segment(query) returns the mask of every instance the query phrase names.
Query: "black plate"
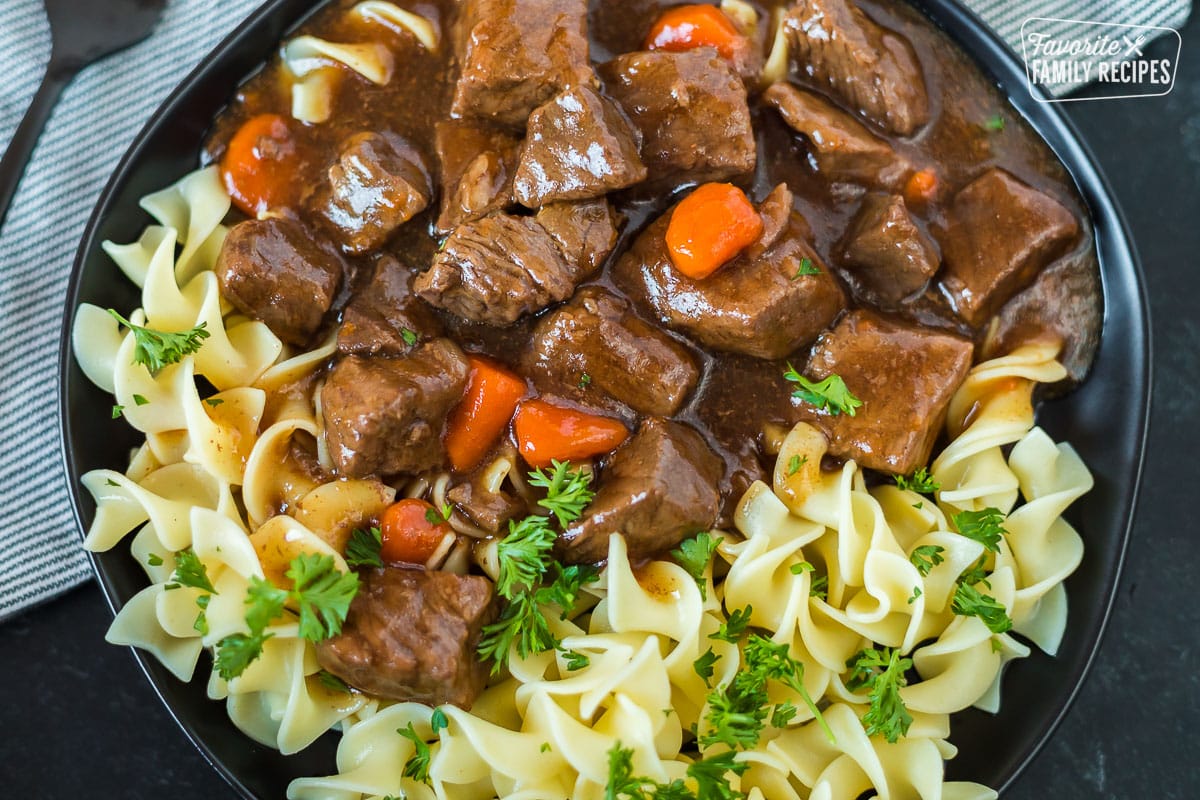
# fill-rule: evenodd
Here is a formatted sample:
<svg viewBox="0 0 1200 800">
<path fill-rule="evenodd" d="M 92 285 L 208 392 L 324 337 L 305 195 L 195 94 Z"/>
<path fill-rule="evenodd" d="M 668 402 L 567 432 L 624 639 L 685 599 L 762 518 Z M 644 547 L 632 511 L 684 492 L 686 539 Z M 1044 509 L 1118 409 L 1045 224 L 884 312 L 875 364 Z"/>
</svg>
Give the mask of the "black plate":
<svg viewBox="0 0 1200 800">
<path fill-rule="evenodd" d="M 972 710 L 954 716 L 951 735 L 961 754 L 948 765 L 949 778 L 982 782 L 1003 790 L 1041 747 L 1066 712 L 1090 666 L 1108 618 L 1131 526 L 1148 426 L 1151 360 L 1150 334 L 1142 275 L 1120 211 L 1085 144 L 1056 107 L 1035 101 L 1027 91 L 1023 67 L 979 20 L 950 0 L 927 0 L 914 4 L 973 56 L 1066 165 L 1091 213 L 1102 274 L 1106 308 L 1102 343 L 1091 377 L 1077 393 L 1042 406 L 1038 420 L 1056 439 L 1071 441 L 1095 475 L 1096 487 L 1069 514 L 1087 542 L 1083 565 L 1066 583 L 1070 600 L 1069 624 L 1057 659 L 1038 654 L 1015 663 L 1005 676 L 1002 712 L 994 716 Z M 77 307 L 84 301 L 104 307 L 129 308 L 139 304 L 137 292 L 99 248 L 102 240 L 133 241 L 149 221 L 137 204 L 141 197 L 168 185 L 195 168 L 205 132 L 238 85 L 275 52 L 279 40 L 318 5 L 318 0 L 270 0 L 216 48 L 155 113 L 122 160 L 88 223 L 70 282 L 60 355 L 60 402 L 63 450 L 77 522 L 84 531 L 94 516 L 94 503 L 79 481 L 82 474 L 97 467 L 124 470 L 126 454 L 141 441 L 127 424 L 107 418 L 111 398 L 84 378 L 71 353 L 70 332 Z M 172 715 L 212 765 L 246 798 L 281 798 L 293 777 L 333 773 L 336 735 L 327 735 L 299 756 L 285 757 L 244 737 L 227 718 L 223 704 L 207 700 L 203 677 L 187 685 L 177 681 L 154 658 L 138 652 L 137 660 Z M 146 584 L 145 575 L 123 546 L 91 558 L 101 585 L 114 612 Z M 206 675 L 206 661 L 197 672 Z"/>
</svg>

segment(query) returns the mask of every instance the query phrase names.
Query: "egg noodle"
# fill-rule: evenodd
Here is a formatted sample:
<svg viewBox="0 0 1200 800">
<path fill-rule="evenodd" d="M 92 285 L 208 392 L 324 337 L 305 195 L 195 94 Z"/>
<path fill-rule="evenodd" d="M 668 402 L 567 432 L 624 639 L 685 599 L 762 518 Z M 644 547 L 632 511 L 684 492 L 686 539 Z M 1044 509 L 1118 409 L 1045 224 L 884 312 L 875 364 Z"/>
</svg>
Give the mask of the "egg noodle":
<svg viewBox="0 0 1200 800">
<path fill-rule="evenodd" d="M 469 711 L 443 706 L 434 730 L 431 707 L 382 700 L 324 682 L 312 644 L 300 636 L 295 620 L 271 625 L 262 655 L 234 680 L 208 675 L 208 695 L 226 703 L 230 719 L 245 735 L 290 755 L 333 728 L 342 730 L 335 775 L 293 780 L 288 798 L 605 798 L 614 746 L 630 753 L 633 773 L 659 783 L 686 778 L 694 726 L 703 734 L 713 691 L 730 683 L 745 660 L 745 644 L 714 637 L 736 612 L 803 666 L 803 686 L 820 708 L 828 733 L 793 688 L 771 684 L 772 703 L 793 702 L 795 716 L 765 727 L 756 745 L 737 753 L 731 788 L 751 798 L 854 798 L 871 789 L 882 798 L 991 798 L 994 791 L 973 783 L 944 782 L 944 761 L 953 757 L 949 715 L 971 706 L 996 711 L 1004 665 L 1037 647 L 1053 655 L 1067 623 L 1063 581 L 1081 563 L 1083 541 L 1061 514 L 1093 481 L 1075 451 L 1034 426 L 1032 388 L 1064 378 L 1054 347 L 1030 346 L 975 367 L 951 404 L 946 425 L 949 442 L 928 470 L 940 488 L 935 498 L 889 484 L 869 486 L 853 461 L 828 474 L 819 469 L 825 440 L 804 423 L 782 436 L 772 487 L 758 481 L 744 494 L 701 582 L 671 560 L 631 568 L 621 536 L 610 538 L 607 566 L 568 620 L 547 616 L 564 649 L 511 659 Z M 241 316 L 223 302 L 212 270 L 224 236 L 229 200 L 211 166 L 142 201 L 156 221 L 135 244 L 104 247 L 142 295 L 130 321 L 169 332 L 204 324 L 209 336 L 199 350 L 153 375 L 133 360 L 134 337 L 101 308 L 81 306 L 73 333 L 76 358 L 89 379 L 114 396 L 126 420 L 146 436 L 124 472 L 98 469 L 82 477 L 97 506 L 84 546 L 106 552 L 132 533 L 130 550 L 150 580 L 119 612 L 106 638 L 151 652 L 181 681 L 194 679 L 201 651 L 246 628 L 244 599 L 252 578 L 281 578 L 286 565 L 299 553 L 327 554 L 341 571 L 348 532 L 392 503 L 396 489 L 372 480 L 319 484 L 286 457 L 297 436 L 324 441 L 314 376 L 334 352 L 333 342 L 310 352 L 292 352 L 261 323 Z M 915 669 L 898 692 L 912 724 L 893 744 L 863 723 L 872 699 L 848 666 L 864 648 L 895 648 Z M 954 612 L 963 574 L 973 568 L 978 588 L 1002 606 L 1012 630 L 996 634 L 983 618 Z M 1006 532 L 993 550 L 956 530 L 956 515 L 998 508 Z M 173 584 L 178 554 L 189 547 L 206 569 L 213 592 Z M 427 783 L 407 775 L 417 744 L 399 732 L 409 725 L 428 744 Z M 477 562 L 495 578 L 495 556 L 482 546 Z M 444 568 L 465 571 L 469 559 L 443 555 Z M 196 383 L 202 376 L 217 394 L 202 398 Z M 564 650 L 585 656 L 586 666 L 568 662 Z M 696 665 L 709 652 L 710 678 Z M 516 470 L 507 459 L 495 480 Z"/>
</svg>

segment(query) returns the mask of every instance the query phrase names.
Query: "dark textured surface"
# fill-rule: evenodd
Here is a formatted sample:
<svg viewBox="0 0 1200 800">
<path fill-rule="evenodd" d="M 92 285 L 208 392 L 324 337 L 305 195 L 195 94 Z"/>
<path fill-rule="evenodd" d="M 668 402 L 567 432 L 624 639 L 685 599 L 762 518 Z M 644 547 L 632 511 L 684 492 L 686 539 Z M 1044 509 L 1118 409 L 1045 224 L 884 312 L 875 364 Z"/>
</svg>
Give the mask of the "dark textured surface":
<svg viewBox="0 0 1200 800">
<path fill-rule="evenodd" d="M 1141 254 L 1150 292 L 1156 350 L 1154 416 L 1141 501 L 1119 597 L 1097 663 L 1061 728 L 1005 798 L 1090 798 L 1188 800 L 1200 796 L 1200 736 L 1195 734 L 1195 712 L 1200 709 L 1200 676 L 1193 667 L 1194 633 L 1200 626 L 1200 604 L 1194 600 L 1196 563 L 1191 482 L 1200 446 L 1200 428 L 1193 417 L 1200 409 L 1200 320 L 1190 288 L 1200 284 L 1200 200 L 1200 59 L 1190 34 L 1200 33 L 1196 19 L 1184 29 L 1180 72 L 1173 93 L 1163 98 L 1072 103 L 1065 108 L 1095 152 L 1125 211 Z M 90 585 L 0 626 L 0 796 L 31 798 L 171 798 L 175 800 L 212 800 L 234 795 L 175 726 L 125 649 L 104 644 L 103 633 L 112 617 L 97 587 Z M 1160 42 L 1149 51 L 1165 53 L 1169 47 Z"/>
</svg>

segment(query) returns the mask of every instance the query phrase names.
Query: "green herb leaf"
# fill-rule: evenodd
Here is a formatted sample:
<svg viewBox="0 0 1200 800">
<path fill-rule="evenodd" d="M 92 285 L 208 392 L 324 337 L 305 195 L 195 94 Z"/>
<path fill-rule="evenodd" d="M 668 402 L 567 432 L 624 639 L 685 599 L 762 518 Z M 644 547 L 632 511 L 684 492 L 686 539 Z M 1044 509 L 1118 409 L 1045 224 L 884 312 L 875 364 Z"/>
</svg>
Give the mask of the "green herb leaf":
<svg viewBox="0 0 1200 800">
<path fill-rule="evenodd" d="M 1007 613 L 1006 608 L 993 597 L 978 590 L 976 586 L 959 583 L 956 588 L 951 605 L 952 612 L 957 615 L 979 617 L 993 633 L 1004 633 L 1012 629 L 1014 623 Z"/>
<path fill-rule="evenodd" d="M 959 533 L 983 544 L 988 551 L 999 552 L 999 545 L 1003 536 L 1007 531 L 1002 524 L 1006 517 L 998 508 L 989 507 L 978 511 L 962 511 L 953 517 L 954 524 Z"/>
<path fill-rule="evenodd" d="M 149 566 L 157 567 L 164 564 L 164 560 L 158 555 L 154 553 L 149 553 L 147 557 L 147 562 Z"/>
<path fill-rule="evenodd" d="M 852 394 L 841 377 L 835 373 L 818 382 L 814 382 L 797 372 L 790 363 L 784 376 L 787 381 L 799 384 L 800 388 L 793 392 L 792 397 L 810 404 L 835 416 L 845 413 L 851 416 L 856 416 L 857 409 L 863 405 L 861 400 Z"/>
<path fill-rule="evenodd" d="M 932 494 L 940 490 L 940 483 L 933 479 L 925 467 L 920 467 L 909 477 L 898 475 L 894 476 L 896 484 L 901 490 L 910 490 L 922 494 Z"/>
<path fill-rule="evenodd" d="M 684 568 L 694 579 L 700 591 L 702 599 L 706 599 L 707 569 L 713 555 L 721 540 L 707 532 L 701 532 L 694 537 L 683 541 L 677 549 L 671 551 L 672 556 L 680 566 Z"/>
<path fill-rule="evenodd" d="M 419 335 L 414 331 L 408 328 L 402 328 L 401 333 L 401 337 L 407 347 L 414 347 L 419 341 Z"/>
<path fill-rule="evenodd" d="M 445 712 L 440 708 L 435 708 L 431 714 L 430 723 L 433 734 L 436 736 L 443 730 L 448 728 L 449 722 Z"/>
<path fill-rule="evenodd" d="M 1005 127 L 1005 118 L 1000 114 L 998 113 L 985 120 L 982 127 L 989 132 L 996 132 L 1003 131 Z"/>
<path fill-rule="evenodd" d="M 551 562 L 551 552 L 557 537 L 545 517 L 534 515 L 519 521 L 509 521 L 509 534 L 497 544 L 496 552 L 498 563 L 497 591 L 501 596 L 511 599 L 522 587 L 527 588 L 537 585 Z"/>
<path fill-rule="evenodd" d="M 600 571 L 592 565 L 572 565 L 564 566 L 554 561 L 548 571 L 556 574 L 550 584 L 535 591 L 535 599 L 539 606 L 556 605 L 561 611 L 560 619 L 566 619 L 567 615 L 573 610 L 583 586 L 596 581 Z"/>
<path fill-rule="evenodd" d="M 800 262 L 799 267 L 792 280 L 797 279 L 802 276 L 821 275 L 821 270 L 813 264 L 812 258 L 807 257 L 803 257 Z"/>
<path fill-rule="evenodd" d="M 568 672 L 571 672 L 586 668 L 590 665 L 590 660 L 587 655 L 573 650 L 560 650 L 566 662 L 566 668 Z"/>
<path fill-rule="evenodd" d="M 944 562 L 944 558 L 941 554 L 945 551 L 943 547 L 936 545 L 924 545 L 915 548 L 909 557 L 910 562 L 916 567 L 921 576 L 927 576 L 932 568 Z"/>
<path fill-rule="evenodd" d="M 772 712 L 770 722 L 771 726 L 781 730 L 786 727 L 798 713 L 798 709 L 789 700 L 776 706 Z"/>
<path fill-rule="evenodd" d="M 207 404 L 211 407 L 217 407 L 221 405 L 225 402 L 222 398 L 211 397 L 206 399 L 205 402 Z"/>
<path fill-rule="evenodd" d="M 911 605 L 919 598 L 922 596 L 922 590 L 920 586 L 914 586 L 912 595 L 908 598 L 907 603 Z"/>
<path fill-rule="evenodd" d="M 813 577 L 810 588 L 810 597 L 815 597 L 823 600 L 827 599 L 828 587 L 828 575 Z"/>
<path fill-rule="evenodd" d="M 912 659 L 902 658 L 899 650 L 868 648 L 860 651 L 845 663 L 851 671 L 845 685 L 849 691 L 857 692 L 865 688 L 869 689 L 870 707 L 861 718 L 868 736 L 881 735 L 890 743 L 894 743 L 907 734 L 913 720 L 902 700 L 899 689 L 907 685 L 906 671 L 912 668 Z"/>
<path fill-rule="evenodd" d="M 285 590 L 277 588 L 268 580 L 256 577 L 251 578 L 245 602 L 248 608 L 245 617 L 248 626 L 252 632 L 262 632 L 271 622 L 282 614 L 289 595 Z"/>
<path fill-rule="evenodd" d="M 694 661 L 693 667 L 696 674 L 704 680 L 707 686 L 714 674 L 715 663 L 721 658 L 710 646 L 699 658 Z"/>
<path fill-rule="evenodd" d="M 202 322 L 197 326 L 187 331 L 179 332 L 162 332 L 147 327 L 135 325 L 110 308 L 107 313 L 131 331 L 135 337 L 134 363 L 144 365 L 153 375 L 168 365 L 177 363 L 185 356 L 196 352 L 210 335 L 206 329 L 206 322 Z"/>
<path fill-rule="evenodd" d="M 121 417 L 123 413 L 124 409 L 124 405 L 114 404 L 112 408 L 111 418 L 115 420 Z"/>
<path fill-rule="evenodd" d="M 317 675 L 319 683 L 328 690 L 348 694 L 352 693 L 350 687 L 340 678 L 332 673 L 325 670 L 320 670 Z"/>
<path fill-rule="evenodd" d="M 196 603 L 200 610 L 192 628 L 203 636 L 209 635 L 209 627 L 206 616 L 206 611 L 212 598 L 212 594 L 202 594 L 196 598 Z"/>
<path fill-rule="evenodd" d="M 537 607 L 535 600 L 530 593 L 526 592 L 511 597 L 496 621 L 483 627 L 477 651 L 481 658 L 493 660 L 492 675 L 497 674 L 507 661 L 510 652 L 515 648 L 519 656 L 523 658 L 531 654 L 555 649 L 560 642 L 549 628 L 547 620 Z"/>
<path fill-rule="evenodd" d="M 718 639 L 733 643 L 737 643 L 748 627 L 752 612 L 752 606 L 749 605 L 742 609 L 736 609 L 730 612 L 728 620 L 721 623 L 717 632 L 709 635 L 709 639 Z"/>
<path fill-rule="evenodd" d="M 590 374 L 586 373 L 582 373 L 577 384 L 579 389 L 585 389 L 592 383 L 592 378 Z"/>
<path fill-rule="evenodd" d="M 583 509 L 593 500 L 594 492 L 589 489 L 593 474 L 582 469 L 572 469 L 569 461 L 562 462 L 552 459 L 552 467 L 549 476 L 540 468 L 529 473 L 530 485 L 546 489 L 546 497 L 538 501 L 538 505 L 546 509 L 557 518 L 559 524 L 565 528 L 582 514 Z"/>
<path fill-rule="evenodd" d="M 208 576 L 206 567 L 190 547 L 175 553 L 176 567 L 172 575 L 171 580 L 181 585 L 202 590 L 211 593 L 216 593 Z"/>
<path fill-rule="evenodd" d="M 337 570 L 332 556 L 303 553 L 292 560 L 291 565 L 286 574 L 295 584 L 290 596 L 298 603 L 300 611 L 299 632 L 302 637 L 313 642 L 319 642 L 339 634 L 348 613 L 349 607 L 359 588 L 359 579 L 353 572 L 343 573 Z"/>
<path fill-rule="evenodd" d="M 730 772 L 740 776 L 749 768 L 750 763 L 736 761 L 736 754 L 731 750 L 693 762 L 687 767 L 687 776 L 696 782 L 697 788 L 695 796 L 696 800 L 739 800 L 746 795 L 733 789 L 728 776 Z M 660 791 L 656 796 L 659 800 L 667 796 Z M 678 797 L 690 797 L 691 794 Z"/>
<path fill-rule="evenodd" d="M 429 746 L 416 732 L 411 721 L 405 728 L 396 729 L 398 734 L 412 742 L 414 746 L 414 753 L 406 762 L 403 768 L 402 775 L 417 781 L 428 784 L 429 780 L 428 770 L 430 765 L 431 753 Z"/>
<path fill-rule="evenodd" d="M 133 394 L 132 398 L 137 406 L 143 406 L 149 404 L 149 400 L 143 396 L 139 394 Z"/>
<path fill-rule="evenodd" d="M 345 559 L 348 565 L 353 566 L 382 567 L 383 563 L 381 555 L 382 537 L 380 528 L 372 527 L 366 530 L 360 529 L 353 530 L 345 550 Z"/>
<path fill-rule="evenodd" d="M 215 663 L 215 667 L 218 673 L 224 680 L 229 681 L 241 675 L 249 665 L 261 655 L 264 643 L 274 634 L 260 632 L 251 634 L 237 633 L 226 637 L 218 642 Z"/>
<path fill-rule="evenodd" d="M 805 456 L 794 455 L 790 457 L 786 471 L 787 476 L 794 476 L 807 462 L 809 457 Z"/>
</svg>

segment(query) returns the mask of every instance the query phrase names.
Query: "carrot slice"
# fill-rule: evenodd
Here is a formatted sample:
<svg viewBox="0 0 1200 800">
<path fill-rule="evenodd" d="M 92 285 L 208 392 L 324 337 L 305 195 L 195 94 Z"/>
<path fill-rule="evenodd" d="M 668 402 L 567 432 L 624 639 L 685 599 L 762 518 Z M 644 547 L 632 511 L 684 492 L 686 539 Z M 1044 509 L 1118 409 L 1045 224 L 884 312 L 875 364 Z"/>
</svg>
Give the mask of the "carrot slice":
<svg viewBox="0 0 1200 800">
<path fill-rule="evenodd" d="M 452 528 L 444 519 L 441 512 L 428 502 L 418 499 L 404 499 L 388 507 L 384 512 L 380 523 L 381 543 L 380 556 L 386 562 L 400 562 L 414 564 L 424 564 L 434 554 L 446 535 L 452 532 Z"/>
<path fill-rule="evenodd" d="M 242 211 L 251 216 L 289 205 L 293 201 L 295 192 L 292 179 L 299 172 L 300 160 L 294 137 L 288 120 L 278 114 L 263 114 L 249 119 L 231 138 L 221 162 L 221 173 L 225 186 L 233 201 Z"/>
<path fill-rule="evenodd" d="M 528 400 L 521 403 L 517 410 L 513 425 L 520 452 L 528 464 L 537 468 L 549 466 L 553 460 L 563 461 L 585 459 L 606 453 L 618 447 L 629 435 L 625 425 L 617 420 L 557 406 L 541 400 Z"/>
<path fill-rule="evenodd" d="M 471 366 L 469 385 L 462 400 L 449 416 L 445 444 L 452 467 L 458 472 L 465 472 L 474 468 L 491 448 L 507 427 L 521 398 L 526 394 L 527 388 L 524 380 L 489 359 L 471 354 L 468 358 Z"/>
<path fill-rule="evenodd" d="M 704 46 L 714 47 L 723 58 L 730 59 L 735 57 L 741 35 L 727 15 L 715 6 L 698 4 L 680 6 L 669 9 L 658 18 L 646 38 L 644 48 L 648 50 L 658 49 L 676 52 Z"/>
<path fill-rule="evenodd" d="M 671 261 L 679 271 L 692 278 L 699 280 L 706 278 L 759 238 L 763 229 L 763 221 L 742 190 L 730 184 L 710 183 L 700 186 L 678 204 L 672 214 L 666 233 L 666 242 Z"/>
<path fill-rule="evenodd" d="M 912 174 L 907 181 L 904 190 L 904 196 L 906 201 L 912 204 L 930 203 L 936 199 L 939 181 L 936 173 L 931 169 L 922 169 Z"/>
</svg>

